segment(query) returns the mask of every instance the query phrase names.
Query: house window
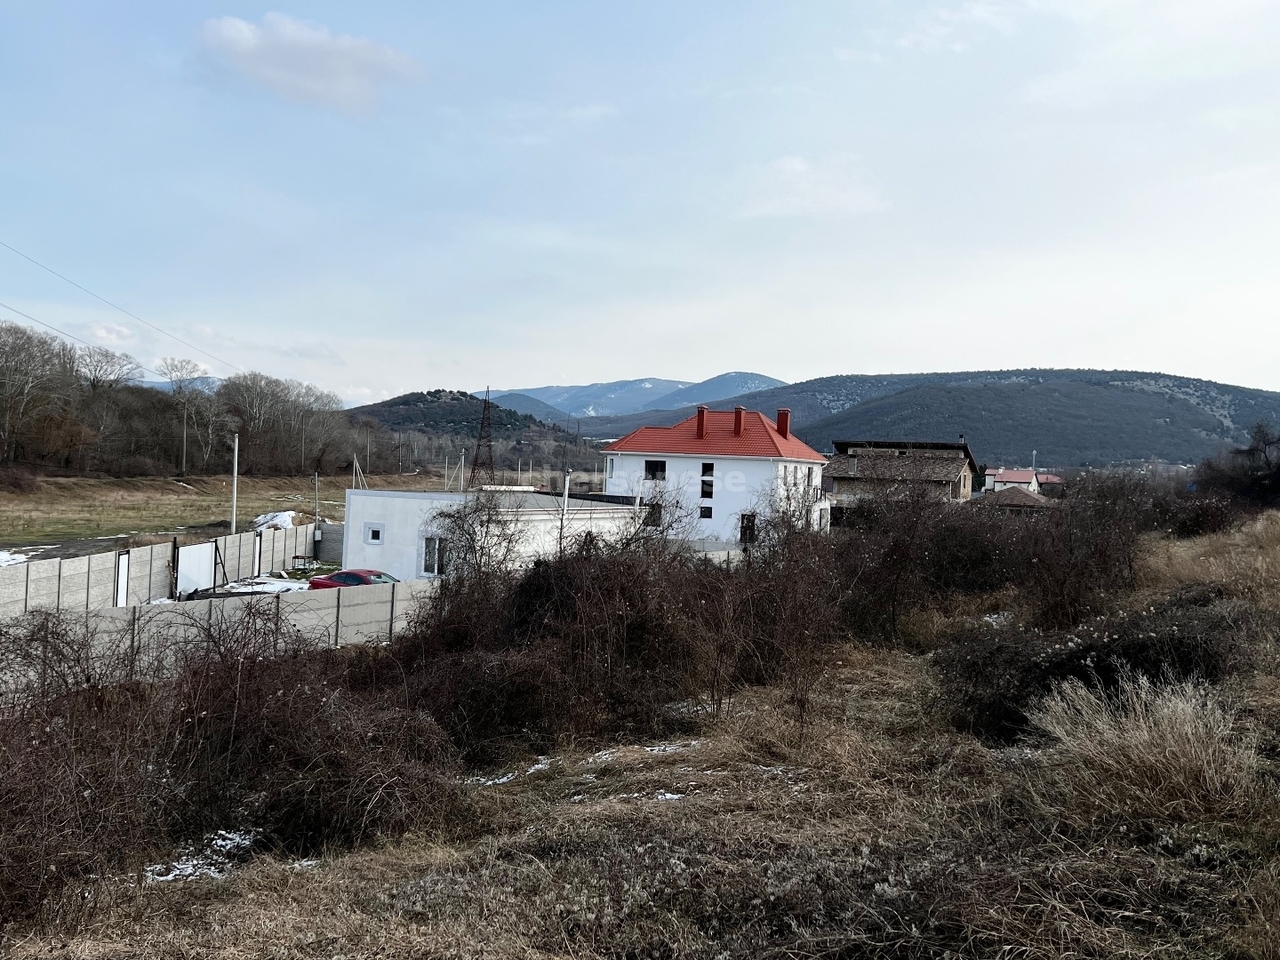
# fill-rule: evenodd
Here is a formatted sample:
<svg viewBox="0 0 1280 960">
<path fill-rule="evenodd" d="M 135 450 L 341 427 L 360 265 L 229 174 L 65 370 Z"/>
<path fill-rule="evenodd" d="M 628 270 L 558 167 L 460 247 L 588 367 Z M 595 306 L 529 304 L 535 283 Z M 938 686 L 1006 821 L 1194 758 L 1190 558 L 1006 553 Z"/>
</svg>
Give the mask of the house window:
<svg viewBox="0 0 1280 960">
<path fill-rule="evenodd" d="M 807 486 L 812 487 L 814 486 L 814 468 L 810 466 L 807 469 Z"/>
<path fill-rule="evenodd" d="M 447 542 L 444 538 L 434 537 L 425 537 L 423 543 L 423 551 L 422 574 L 428 576 L 436 576 L 443 575 L 445 571 L 446 549 Z"/>
<path fill-rule="evenodd" d="M 365 544 L 379 546 L 384 542 L 385 526 L 381 523 L 364 523 L 363 528 L 363 539 Z"/>
<path fill-rule="evenodd" d="M 645 460 L 645 479 L 652 481 L 666 481 L 666 460 Z"/>
<path fill-rule="evenodd" d="M 614 466 L 615 460 L 611 456 L 607 461 L 607 478 L 612 479 L 614 475 Z"/>
<path fill-rule="evenodd" d="M 699 509 L 699 513 L 700 519 L 708 520 L 713 518 L 713 508 L 710 506 L 701 506 Z"/>
<path fill-rule="evenodd" d="M 743 513 L 740 518 L 740 534 L 739 539 L 741 544 L 746 545 L 750 545 L 756 543 L 756 515 L 753 513 Z"/>
<path fill-rule="evenodd" d="M 657 528 L 661 526 L 662 522 L 662 504 L 658 503 L 648 505 L 643 524 L 644 526 Z"/>
<path fill-rule="evenodd" d="M 714 492 L 714 463 L 703 463 L 701 471 L 701 499 L 712 499 Z"/>
</svg>

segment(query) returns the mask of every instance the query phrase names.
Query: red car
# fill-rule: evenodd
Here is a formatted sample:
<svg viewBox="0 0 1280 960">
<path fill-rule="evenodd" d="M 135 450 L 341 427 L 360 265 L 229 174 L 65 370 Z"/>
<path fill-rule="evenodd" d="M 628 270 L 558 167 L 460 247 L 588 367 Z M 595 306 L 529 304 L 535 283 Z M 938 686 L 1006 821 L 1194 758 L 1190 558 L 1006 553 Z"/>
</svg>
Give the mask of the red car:
<svg viewBox="0 0 1280 960">
<path fill-rule="evenodd" d="M 309 581 L 309 589 L 322 589 L 364 585 L 398 583 L 398 579 L 386 573 L 371 569 L 350 569 L 313 577 Z"/>
</svg>

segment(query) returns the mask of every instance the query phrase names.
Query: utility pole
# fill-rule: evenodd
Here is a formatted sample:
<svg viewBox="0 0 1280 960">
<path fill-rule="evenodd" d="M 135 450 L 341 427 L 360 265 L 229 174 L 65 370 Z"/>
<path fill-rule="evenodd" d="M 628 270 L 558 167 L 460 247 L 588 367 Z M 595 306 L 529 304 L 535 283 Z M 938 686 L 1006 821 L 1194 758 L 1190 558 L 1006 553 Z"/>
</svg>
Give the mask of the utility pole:
<svg viewBox="0 0 1280 960">
<path fill-rule="evenodd" d="M 572 474 L 572 470 L 566 470 L 564 477 L 564 489 L 562 501 L 562 510 L 560 527 L 559 548 L 563 555 L 565 530 L 567 519 L 567 510 L 569 491 L 569 481 Z"/>
<path fill-rule="evenodd" d="M 187 462 L 187 406 L 184 397 L 183 410 L 183 424 L 182 445 L 181 474 L 184 478 L 186 476 Z"/>
<path fill-rule="evenodd" d="M 232 486 L 231 509 L 231 524 L 230 531 L 233 536 L 236 532 L 237 524 L 238 472 L 238 433 L 233 435 L 233 471 Z"/>
</svg>

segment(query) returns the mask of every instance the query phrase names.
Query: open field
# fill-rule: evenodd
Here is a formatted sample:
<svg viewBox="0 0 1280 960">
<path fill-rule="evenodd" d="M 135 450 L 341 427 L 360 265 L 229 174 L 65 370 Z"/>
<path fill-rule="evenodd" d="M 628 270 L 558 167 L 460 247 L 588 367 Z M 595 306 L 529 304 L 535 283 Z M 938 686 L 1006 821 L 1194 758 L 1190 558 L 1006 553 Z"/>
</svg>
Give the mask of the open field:
<svg viewBox="0 0 1280 960">
<path fill-rule="evenodd" d="M 41 556 L 83 554 L 127 545 L 125 539 L 167 534 L 229 522 L 231 479 L 228 475 L 207 477 L 106 479 L 41 477 L 32 493 L 0 492 L 0 549 L 71 543 L 64 552 L 46 551 Z M 302 477 L 240 477 L 238 497 L 238 523 L 244 530 L 256 515 L 283 510 L 295 510 L 308 521 L 314 514 L 313 480 Z M 443 471 L 428 470 L 417 474 L 366 475 L 369 489 L 443 490 Z M 345 490 L 351 485 L 349 475 L 320 478 L 320 517 L 335 523 L 344 519 Z M 515 483 L 515 471 L 498 471 L 498 483 Z M 121 542 L 103 545 L 81 542 L 107 538 Z"/>
<path fill-rule="evenodd" d="M 230 476 L 209 477 L 108 479 L 40 478 L 32 493 L 0 493 L 0 549 L 85 540 L 173 533 L 183 529 L 230 522 Z M 310 520 L 314 510 L 313 484 L 309 477 L 272 478 L 240 477 L 238 499 L 238 518 L 241 530 L 257 515 L 283 510 L 296 510 Z M 320 511 L 322 518 L 339 522 L 343 519 L 345 490 L 351 485 L 349 475 L 320 478 Z M 371 489 L 443 489 L 442 474 L 427 473 L 408 475 L 376 475 L 365 478 Z"/>
</svg>

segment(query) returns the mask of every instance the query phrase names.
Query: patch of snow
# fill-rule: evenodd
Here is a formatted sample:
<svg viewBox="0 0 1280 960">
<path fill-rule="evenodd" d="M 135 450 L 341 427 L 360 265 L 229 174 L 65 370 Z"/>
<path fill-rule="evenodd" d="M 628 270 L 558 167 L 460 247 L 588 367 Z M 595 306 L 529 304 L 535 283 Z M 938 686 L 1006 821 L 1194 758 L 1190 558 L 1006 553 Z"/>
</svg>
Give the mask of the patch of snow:
<svg viewBox="0 0 1280 960">
<path fill-rule="evenodd" d="M 464 780 L 465 783 L 480 786 L 489 786 L 500 785 L 508 783 L 515 779 L 517 775 L 516 771 L 503 775 L 492 777 L 477 776 L 473 777 L 469 777 Z"/>
<path fill-rule="evenodd" d="M 230 582 L 220 587 L 218 591 L 229 593 L 283 593 L 306 590 L 310 587 L 306 580 L 295 580 L 265 576 L 260 576 Z"/>
<path fill-rule="evenodd" d="M 666 743 L 647 746 L 643 749 L 649 753 L 659 755 L 666 755 L 683 751 L 691 748 L 697 745 L 699 741 L 690 741 L 685 743 Z"/>
<path fill-rule="evenodd" d="M 293 527 L 296 511 L 288 510 L 260 515 L 253 520 L 253 530 L 276 529 L 289 529 Z"/>
<path fill-rule="evenodd" d="M 654 799 L 661 802 L 666 802 L 682 800 L 685 795 L 671 792 L 663 790 L 659 792 Z"/>
<path fill-rule="evenodd" d="M 319 867 L 322 862 L 318 859 L 302 859 L 289 864 L 288 868 L 296 870 L 313 869 Z"/>
<path fill-rule="evenodd" d="M 25 563 L 28 559 L 27 555 L 1 550 L 0 551 L 0 567 L 5 566 Z"/>
<path fill-rule="evenodd" d="M 549 770 L 554 763 L 557 762 L 554 758 L 546 757 L 539 757 L 537 762 L 526 772 L 526 776 Z"/>
<path fill-rule="evenodd" d="M 173 482 L 182 487 L 193 490 L 195 489 L 192 486 L 182 481 L 174 479 Z"/>
<path fill-rule="evenodd" d="M 184 849 L 179 859 L 167 864 L 155 864 L 144 869 L 144 877 L 147 882 L 163 882 L 225 877 L 237 862 L 247 859 L 257 838 L 257 833 L 250 831 L 229 831 L 221 830 L 206 837 L 203 849 Z"/>
</svg>

